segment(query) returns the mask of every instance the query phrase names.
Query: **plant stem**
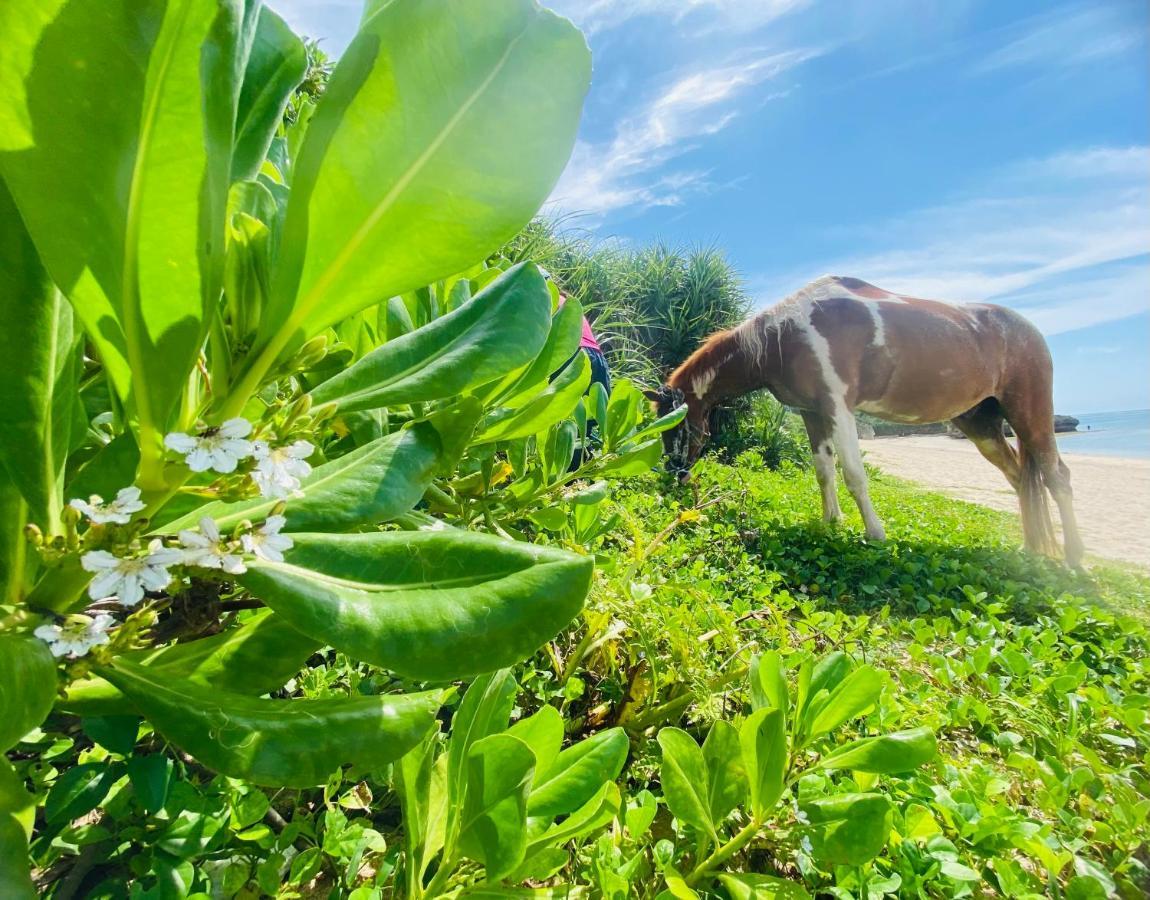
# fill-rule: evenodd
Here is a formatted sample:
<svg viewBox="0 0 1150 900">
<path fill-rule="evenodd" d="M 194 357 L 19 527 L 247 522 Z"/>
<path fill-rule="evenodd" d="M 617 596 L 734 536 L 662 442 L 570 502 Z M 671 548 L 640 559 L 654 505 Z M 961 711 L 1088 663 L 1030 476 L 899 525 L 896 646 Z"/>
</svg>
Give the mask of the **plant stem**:
<svg viewBox="0 0 1150 900">
<path fill-rule="evenodd" d="M 424 896 L 431 897 L 437 897 L 443 893 L 443 889 L 453 873 L 455 867 L 454 860 L 443 857 L 440 865 L 432 879 L 424 891 Z"/>
<path fill-rule="evenodd" d="M 757 820 L 752 820 L 729 841 L 719 847 L 697 865 L 685 879 L 688 886 L 693 887 L 712 870 L 719 866 L 744 847 L 759 832 L 760 824 Z"/>
</svg>

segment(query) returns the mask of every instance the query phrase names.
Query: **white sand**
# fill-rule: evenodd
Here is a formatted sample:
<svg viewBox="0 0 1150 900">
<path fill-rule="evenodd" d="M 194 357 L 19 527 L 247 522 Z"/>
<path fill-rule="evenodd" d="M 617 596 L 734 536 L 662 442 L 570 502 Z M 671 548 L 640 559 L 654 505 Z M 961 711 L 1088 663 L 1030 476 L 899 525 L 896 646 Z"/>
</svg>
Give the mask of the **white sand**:
<svg viewBox="0 0 1150 900">
<path fill-rule="evenodd" d="M 1062 456 L 1071 471 L 1078 522 L 1088 554 L 1150 567 L 1150 460 L 1068 454 Z M 938 491 L 992 508 L 1018 514 L 1018 501 L 1002 474 L 983 458 L 969 441 L 942 436 L 915 436 L 862 441 L 866 461 L 888 473 Z M 1058 515 L 1052 502 L 1055 520 Z"/>
</svg>

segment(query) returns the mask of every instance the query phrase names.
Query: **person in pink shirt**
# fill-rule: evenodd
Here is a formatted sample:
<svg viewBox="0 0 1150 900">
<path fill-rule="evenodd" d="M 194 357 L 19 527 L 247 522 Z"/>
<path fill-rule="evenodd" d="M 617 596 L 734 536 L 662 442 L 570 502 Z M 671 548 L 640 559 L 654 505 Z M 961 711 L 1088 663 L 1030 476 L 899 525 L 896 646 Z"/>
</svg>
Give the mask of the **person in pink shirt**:
<svg viewBox="0 0 1150 900">
<path fill-rule="evenodd" d="M 586 355 L 590 363 L 591 379 L 589 384 L 600 383 L 609 397 L 611 388 L 609 369 L 601 347 L 597 340 L 589 322 L 585 315 L 582 320 L 582 332 L 578 349 L 575 354 L 582 353 Z M 598 435 L 597 422 L 591 418 L 587 424 L 588 443 L 598 447 Z M 578 447 L 575 451 L 570 470 L 577 469 L 584 459 L 584 448 Z M 552 380 L 575 359 L 574 355 L 551 376 Z M 559 301 L 560 308 L 567 302 L 567 296 L 560 290 Z M 550 274 L 540 266 L 540 271 L 549 282 L 553 280 Z"/>
</svg>

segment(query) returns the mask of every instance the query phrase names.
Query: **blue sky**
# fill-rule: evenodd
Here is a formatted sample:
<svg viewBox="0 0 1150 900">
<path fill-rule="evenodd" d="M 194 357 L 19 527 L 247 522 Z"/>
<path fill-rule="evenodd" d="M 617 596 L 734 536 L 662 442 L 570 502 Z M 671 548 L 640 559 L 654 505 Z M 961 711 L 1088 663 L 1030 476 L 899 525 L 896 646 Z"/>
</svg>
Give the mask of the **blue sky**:
<svg viewBox="0 0 1150 900">
<path fill-rule="evenodd" d="M 555 0 L 548 4 L 584 28 L 595 55 L 595 73 L 578 144 L 548 208 L 603 237 L 632 243 L 715 244 L 727 250 L 758 305 L 770 304 L 823 272 L 854 275 L 891 289 L 954 300 L 987 300 L 1018 308 L 1043 328 L 1056 359 L 1056 407 L 1063 413 L 1150 407 L 1150 6 L 1142 0 L 1100 0 L 1062 3 L 1036 0 Z M 353 33 L 360 9 L 358 0 L 269 0 L 298 29 L 338 53 Z"/>
</svg>

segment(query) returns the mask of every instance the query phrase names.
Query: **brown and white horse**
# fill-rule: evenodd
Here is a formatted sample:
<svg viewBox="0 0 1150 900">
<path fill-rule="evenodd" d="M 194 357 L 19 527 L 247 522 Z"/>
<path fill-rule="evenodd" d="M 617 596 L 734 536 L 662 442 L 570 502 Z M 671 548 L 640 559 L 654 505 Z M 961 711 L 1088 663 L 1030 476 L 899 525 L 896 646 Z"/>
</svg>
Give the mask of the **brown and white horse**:
<svg viewBox="0 0 1150 900">
<path fill-rule="evenodd" d="M 1045 490 L 1055 497 L 1062 521 L 1067 562 L 1078 566 L 1083 552 L 1073 510 L 1069 471 L 1060 458 L 1053 431 L 1052 362 L 1046 343 L 1036 328 L 1018 313 L 991 304 L 952 304 L 891 293 L 853 277 L 824 276 L 734 329 L 714 334 L 672 374 L 664 386 L 648 394 L 663 415 L 685 402 L 689 408 L 684 423 L 663 435 L 669 468 L 686 480 L 706 441 L 709 412 L 718 402 L 765 388 L 785 404 L 800 411 L 809 436 L 826 521 L 842 517 L 835 488 L 835 453 L 870 538 L 883 540 L 885 530 L 870 501 L 853 412 L 859 410 L 902 424 L 952 421 L 1005 476 L 1019 495 L 1026 546 L 1033 551 L 1051 554 L 1057 549 Z M 1003 419 L 1009 422 L 1018 438 L 1017 452 L 1003 437 Z"/>
</svg>

